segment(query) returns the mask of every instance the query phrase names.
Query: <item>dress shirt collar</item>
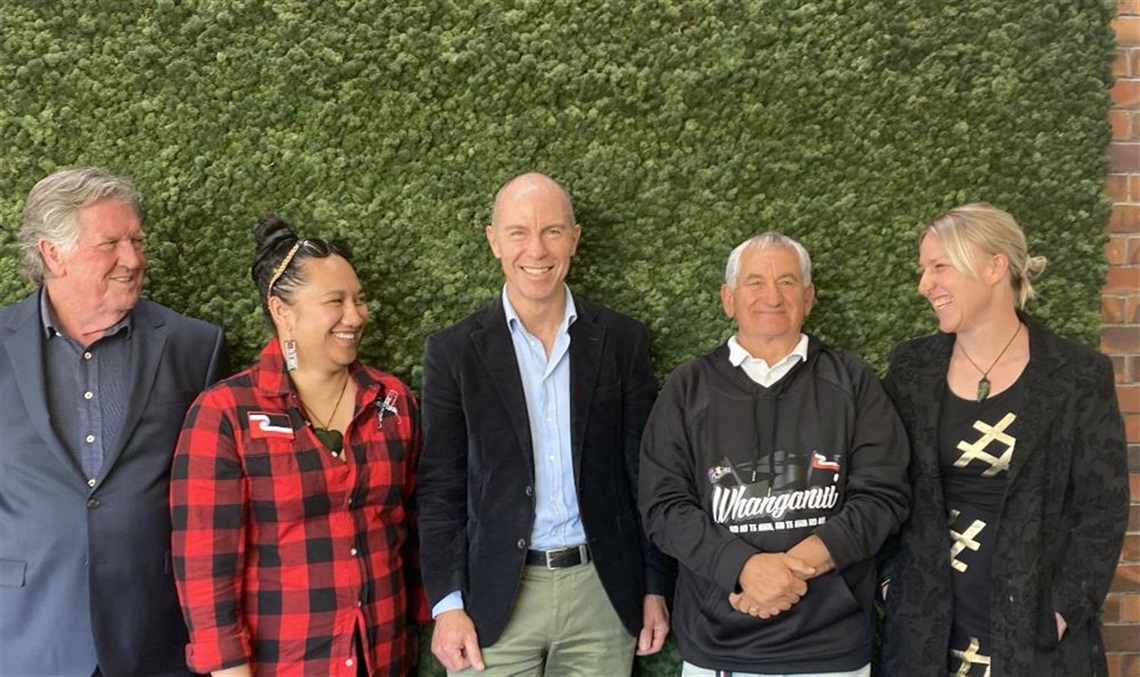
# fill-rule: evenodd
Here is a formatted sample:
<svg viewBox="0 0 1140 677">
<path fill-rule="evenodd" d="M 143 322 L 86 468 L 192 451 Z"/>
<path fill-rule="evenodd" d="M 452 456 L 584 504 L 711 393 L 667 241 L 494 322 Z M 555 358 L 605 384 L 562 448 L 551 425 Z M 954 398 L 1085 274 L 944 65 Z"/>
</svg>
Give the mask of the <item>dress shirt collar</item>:
<svg viewBox="0 0 1140 677">
<path fill-rule="evenodd" d="M 66 336 L 64 332 L 58 329 L 59 324 L 49 301 L 46 287 L 41 287 L 39 299 L 40 315 L 45 338 L 49 340 L 57 335 Z M 100 338 L 109 337 L 125 329 L 126 336 L 130 336 L 132 325 L 131 319 L 132 313 L 128 312 L 119 321 L 104 330 Z"/>
<path fill-rule="evenodd" d="M 502 292 L 502 299 L 508 330 L 513 334 L 520 329 L 525 331 L 525 327 L 522 322 L 508 297 L 506 285 L 504 285 Z M 564 318 L 559 328 L 559 334 L 568 331 L 568 327 L 576 321 L 577 317 L 576 307 L 572 295 L 568 286 L 564 285 L 566 294 L 566 300 Z"/>
<path fill-rule="evenodd" d="M 752 380 L 767 387 L 780 380 L 799 362 L 807 360 L 808 338 L 806 334 L 801 333 L 799 341 L 790 353 L 773 364 L 769 366 L 765 360 L 753 357 L 739 342 L 735 334 L 728 340 L 729 360 L 733 366 L 742 368 Z"/>
</svg>

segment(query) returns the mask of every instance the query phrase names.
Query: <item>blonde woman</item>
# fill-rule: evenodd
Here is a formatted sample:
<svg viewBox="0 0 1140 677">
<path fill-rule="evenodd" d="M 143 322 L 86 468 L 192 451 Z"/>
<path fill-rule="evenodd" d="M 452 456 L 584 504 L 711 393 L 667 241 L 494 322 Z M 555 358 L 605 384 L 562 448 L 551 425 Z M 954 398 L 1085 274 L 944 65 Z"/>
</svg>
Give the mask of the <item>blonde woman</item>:
<svg viewBox="0 0 1140 677">
<path fill-rule="evenodd" d="M 909 519 L 885 552 L 882 586 L 885 606 L 881 673 L 887 675 L 984 675 L 991 677 L 1106 674 L 1098 613 L 1112 579 L 1126 526 L 1129 500 L 1124 432 L 1109 359 L 1092 350 L 1060 338 L 1032 320 L 1023 309 L 1034 293 L 1031 281 L 1045 268 L 1045 258 L 1029 256 L 1024 233 L 1011 215 L 987 204 L 968 204 L 949 211 L 924 229 L 919 246 L 920 291 L 938 318 L 939 333 L 899 344 L 893 352 L 885 384 L 909 433 L 912 446 L 911 480 L 916 498 Z"/>
</svg>

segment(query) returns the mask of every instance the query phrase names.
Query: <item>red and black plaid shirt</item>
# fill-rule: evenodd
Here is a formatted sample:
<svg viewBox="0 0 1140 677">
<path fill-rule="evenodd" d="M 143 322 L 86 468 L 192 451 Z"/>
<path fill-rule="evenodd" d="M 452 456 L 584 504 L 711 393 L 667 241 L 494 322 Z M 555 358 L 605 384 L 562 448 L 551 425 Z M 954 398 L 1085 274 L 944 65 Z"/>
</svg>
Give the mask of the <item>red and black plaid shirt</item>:
<svg viewBox="0 0 1140 677">
<path fill-rule="evenodd" d="M 258 364 L 202 392 L 189 411 L 175 452 L 171 488 L 175 577 L 191 635 L 186 658 L 191 669 L 204 673 L 249 662 L 258 674 L 357 676 L 359 665 L 354 637 L 361 637 L 369 675 L 397 675 L 406 670 L 407 622 L 428 615 L 421 587 L 404 583 L 418 574 L 408 535 L 415 466 L 421 445 L 418 405 L 409 390 L 394 376 L 354 363 L 349 370 L 356 383 L 355 414 L 345 433 L 344 451 L 336 457 L 318 441 L 301 411 L 296 392 L 288 378 L 277 339 L 264 348 Z M 408 613 L 409 594 L 415 612 Z"/>
</svg>

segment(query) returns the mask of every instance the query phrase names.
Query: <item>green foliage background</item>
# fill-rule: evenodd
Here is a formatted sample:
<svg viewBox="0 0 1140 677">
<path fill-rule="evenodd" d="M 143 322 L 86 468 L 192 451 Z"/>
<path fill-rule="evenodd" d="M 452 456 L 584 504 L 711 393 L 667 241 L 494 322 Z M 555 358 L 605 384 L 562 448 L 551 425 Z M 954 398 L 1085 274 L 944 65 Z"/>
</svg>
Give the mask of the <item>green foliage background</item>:
<svg viewBox="0 0 1140 677">
<path fill-rule="evenodd" d="M 522 170 L 543 170 L 570 186 L 585 234 L 570 279 L 576 291 L 640 318 L 652 328 L 658 374 L 716 345 L 730 330 L 715 298 L 728 250 L 750 234 L 775 228 L 801 239 L 813 253 L 818 300 L 808 326 L 834 345 L 857 350 L 881 368 L 894 341 L 934 330 L 933 318 L 914 291 L 917 228 L 955 203 L 986 199 L 1014 212 L 1029 233 L 1032 250 L 1051 259 L 1032 312 L 1061 333 L 1095 343 L 1107 202 L 1101 193 L 1112 51 L 1112 0 L 818 0 L 690 0 L 352 1 L 152 0 L 6 0 L 0 20 L 0 136 L 6 141 L 0 171 L 0 303 L 12 302 L 32 290 L 15 266 L 14 243 L 24 196 L 36 180 L 62 166 L 97 163 L 135 178 L 146 197 L 150 298 L 226 327 L 238 367 L 250 363 L 268 336 L 247 271 L 252 251 L 251 227 L 262 212 L 277 211 L 308 235 L 346 237 L 358 251 L 357 268 L 373 300 L 374 324 L 361 349 L 364 359 L 418 384 L 423 338 L 470 312 L 498 290 L 502 276 L 481 235 L 496 187 Z M 639 667 L 646 674 L 674 670 L 673 654 Z"/>
</svg>

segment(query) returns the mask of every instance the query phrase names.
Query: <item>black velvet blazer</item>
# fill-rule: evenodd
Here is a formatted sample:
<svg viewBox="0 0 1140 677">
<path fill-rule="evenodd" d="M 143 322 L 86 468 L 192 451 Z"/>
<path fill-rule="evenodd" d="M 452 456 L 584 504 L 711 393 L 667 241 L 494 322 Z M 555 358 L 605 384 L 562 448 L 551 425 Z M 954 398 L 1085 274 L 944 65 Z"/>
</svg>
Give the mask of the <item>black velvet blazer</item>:
<svg viewBox="0 0 1140 677">
<path fill-rule="evenodd" d="M 1107 357 L 1054 335 L 1022 315 L 1029 330 L 1031 359 L 1022 375 L 1028 404 L 1010 469 L 997 535 L 994 563 L 992 622 L 993 636 L 992 677 L 1107 674 L 1098 612 L 1108 591 L 1118 561 L 1130 506 L 1124 427 L 1115 393 L 1112 367 Z M 904 676 L 946 676 L 952 613 L 951 548 L 937 451 L 940 408 L 954 336 L 942 333 L 902 343 L 893 350 L 885 385 L 910 435 L 912 448 L 911 479 L 915 496 L 910 514 L 901 531 L 882 552 L 883 578 L 889 580 L 878 674 Z M 1070 627 L 1058 643 L 1053 611 L 1061 612 Z"/>
<path fill-rule="evenodd" d="M 517 592 L 534 519 L 534 461 L 526 401 L 501 298 L 497 299 L 460 322 L 428 338 L 425 350 L 422 405 L 425 445 L 419 468 L 417 496 L 423 579 L 432 606 L 453 590 L 460 590 L 483 647 L 495 643 L 507 623 Z M 571 447 L 580 514 L 595 565 L 605 591 L 627 630 L 635 636 L 641 630 L 644 594 L 672 594 L 668 561 L 646 542 L 637 509 L 639 446 L 643 428 L 657 390 L 649 356 L 648 332 L 642 323 L 576 296 L 577 319 L 570 327 Z"/>
</svg>

